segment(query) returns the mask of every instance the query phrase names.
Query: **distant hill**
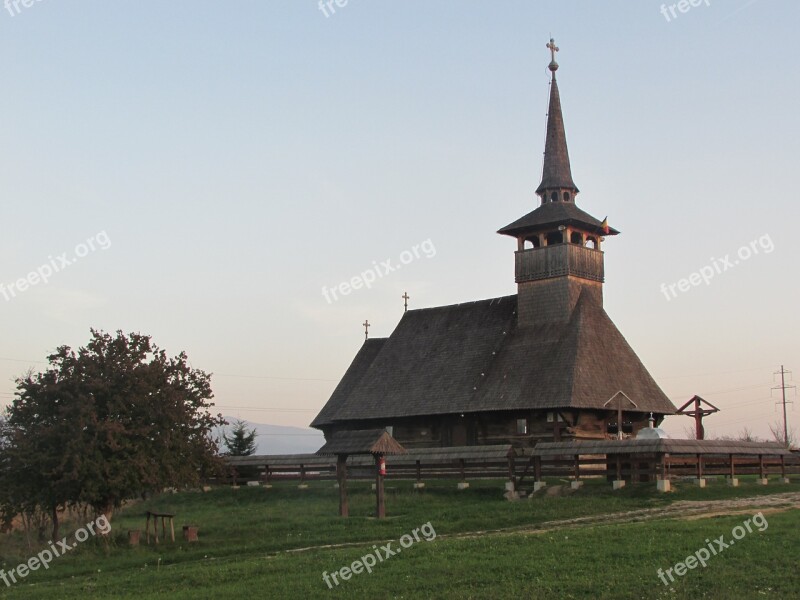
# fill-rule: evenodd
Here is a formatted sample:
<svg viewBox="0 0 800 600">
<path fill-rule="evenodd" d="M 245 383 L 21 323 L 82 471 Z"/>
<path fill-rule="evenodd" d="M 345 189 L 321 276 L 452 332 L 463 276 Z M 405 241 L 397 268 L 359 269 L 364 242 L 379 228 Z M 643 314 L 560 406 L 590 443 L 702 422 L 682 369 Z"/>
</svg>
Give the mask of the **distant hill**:
<svg viewBox="0 0 800 600">
<path fill-rule="evenodd" d="M 312 453 L 319 449 L 324 443 L 324 435 L 319 431 L 314 429 L 256 423 L 245 420 L 247 427 L 256 429 L 257 435 L 257 454 L 283 454 Z M 214 432 L 215 437 L 221 437 L 222 429 L 218 427 Z M 235 422 L 237 418 L 228 416 L 224 418 L 230 423 Z M 230 429 L 229 425 L 226 430 Z"/>
</svg>

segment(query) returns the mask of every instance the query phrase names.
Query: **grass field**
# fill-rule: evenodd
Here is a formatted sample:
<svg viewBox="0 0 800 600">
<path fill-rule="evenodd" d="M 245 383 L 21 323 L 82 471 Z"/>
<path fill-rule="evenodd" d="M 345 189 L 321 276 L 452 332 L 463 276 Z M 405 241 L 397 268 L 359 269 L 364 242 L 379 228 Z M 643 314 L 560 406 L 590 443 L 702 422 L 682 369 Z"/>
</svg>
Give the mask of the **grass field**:
<svg viewBox="0 0 800 600">
<path fill-rule="evenodd" d="M 549 492 L 516 502 L 504 500 L 500 481 L 472 481 L 470 490 L 456 491 L 454 482 L 434 482 L 422 493 L 412 493 L 410 481 L 387 484 L 387 520 L 373 520 L 374 498 L 367 482 L 351 483 L 351 519 L 337 518 L 337 492 L 330 483 L 316 482 L 307 490 L 298 490 L 295 484 L 281 483 L 271 490 L 247 488 L 168 494 L 128 507 L 113 517 L 110 540 L 91 539 L 8 588 L 0 580 L 0 598 L 193 598 L 506 598 L 510 597 L 567 598 L 800 598 L 797 566 L 800 555 L 800 484 L 760 486 L 744 481 L 741 488 L 729 488 L 720 482 L 701 490 L 685 483 L 670 495 L 657 494 L 653 485 L 635 485 L 613 493 L 605 482 L 588 481 L 583 489 L 573 493 L 552 480 Z M 665 587 L 658 575 L 721 536 L 732 540 L 732 529 L 761 509 L 769 523 L 764 532 L 755 529 L 715 556 Z M 176 513 L 177 543 L 128 547 L 127 529 L 144 529 L 143 511 L 149 508 Z M 402 550 L 372 568 L 328 588 L 322 572 L 335 573 L 393 540 L 390 550 Z M 44 545 L 29 549 L 21 533 L 0 537 L 0 565 L 7 571 L 36 554 Z M 428 522 L 437 537 L 401 547 L 397 540 Z M 180 525 L 192 524 L 200 527 L 200 542 L 189 546 L 180 537 Z M 678 516 L 692 510 L 699 513 L 689 520 Z M 728 501 L 721 508 L 710 501 Z M 584 516 L 583 522 L 563 523 Z M 612 514 L 638 510 L 622 517 Z"/>
</svg>

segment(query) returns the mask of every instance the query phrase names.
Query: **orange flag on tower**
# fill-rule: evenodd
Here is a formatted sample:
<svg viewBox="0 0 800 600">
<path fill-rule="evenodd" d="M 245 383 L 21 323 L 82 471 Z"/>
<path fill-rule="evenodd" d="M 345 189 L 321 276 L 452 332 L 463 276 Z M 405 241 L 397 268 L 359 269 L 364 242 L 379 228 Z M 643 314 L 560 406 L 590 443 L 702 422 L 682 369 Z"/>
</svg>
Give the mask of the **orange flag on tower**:
<svg viewBox="0 0 800 600">
<path fill-rule="evenodd" d="M 607 234 L 609 233 L 609 228 L 607 218 L 606 216 L 601 223 L 601 227 L 604 233 Z"/>
</svg>

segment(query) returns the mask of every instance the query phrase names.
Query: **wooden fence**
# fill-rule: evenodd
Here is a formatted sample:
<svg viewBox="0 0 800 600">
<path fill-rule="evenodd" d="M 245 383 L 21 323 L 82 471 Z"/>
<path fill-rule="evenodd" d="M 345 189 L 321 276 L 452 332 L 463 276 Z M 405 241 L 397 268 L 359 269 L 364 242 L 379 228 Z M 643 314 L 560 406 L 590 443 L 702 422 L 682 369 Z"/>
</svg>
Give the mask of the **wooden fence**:
<svg viewBox="0 0 800 600">
<path fill-rule="evenodd" d="M 643 453 L 541 455 L 534 449 L 515 449 L 510 445 L 408 450 L 408 454 L 387 457 L 387 479 L 421 481 L 439 479 L 452 479 L 463 481 L 478 479 L 504 479 L 512 482 L 519 488 L 545 478 L 566 478 L 576 480 L 592 477 L 640 482 L 686 477 L 699 478 L 710 476 L 737 477 L 743 475 L 755 475 L 762 479 L 777 475 L 784 477 L 800 474 L 800 455 L 794 453 L 785 455 L 743 454 L 691 454 Z M 217 483 L 237 484 L 254 481 L 266 484 L 281 480 L 297 481 L 302 484 L 314 480 L 336 481 L 336 458 L 310 454 L 242 457 L 229 457 L 225 460 L 231 468 L 231 476 Z M 373 457 L 350 457 L 347 462 L 348 479 L 372 480 L 376 477 Z"/>
</svg>

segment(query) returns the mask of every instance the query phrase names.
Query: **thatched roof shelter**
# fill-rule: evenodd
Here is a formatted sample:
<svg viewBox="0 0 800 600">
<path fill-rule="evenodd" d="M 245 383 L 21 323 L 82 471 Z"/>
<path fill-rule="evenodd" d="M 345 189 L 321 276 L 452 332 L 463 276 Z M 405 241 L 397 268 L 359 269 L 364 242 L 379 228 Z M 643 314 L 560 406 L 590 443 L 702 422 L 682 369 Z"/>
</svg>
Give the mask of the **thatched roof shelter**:
<svg viewBox="0 0 800 600">
<path fill-rule="evenodd" d="M 366 430 L 341 431 L 332 435 L 325 445 L 316 452 L 321 455 L 358 455 L 370 454 L 393 455 L 406 453 L 405 448 L 400 444 L 384 429 L 370 429 Z"/>
</svg>

